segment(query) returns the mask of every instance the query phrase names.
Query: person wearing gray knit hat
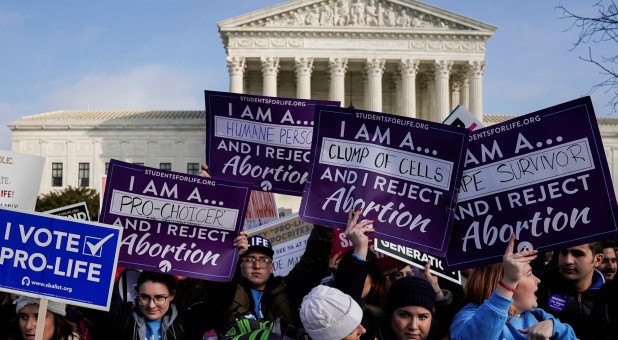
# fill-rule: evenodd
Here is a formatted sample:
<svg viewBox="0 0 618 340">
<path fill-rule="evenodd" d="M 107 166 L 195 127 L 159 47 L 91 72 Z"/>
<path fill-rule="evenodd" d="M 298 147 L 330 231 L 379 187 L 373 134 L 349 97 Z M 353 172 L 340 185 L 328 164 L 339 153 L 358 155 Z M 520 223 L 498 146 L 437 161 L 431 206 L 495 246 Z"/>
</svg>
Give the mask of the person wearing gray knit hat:
<svg viewBox="0 0 618 340">
<path fill-rule="evenodd" d="M 16 310 L 17 314 L 24 307 L 28 305 L 33 304 L 38 306 L 41 299 L 27 296 L 20 296 L 17 301 Z M 61 316 L 66 316 L 66 304 L 50 300 L 48 302 L 47 310 Z"/>
<path fill-rule="evenodd" d="M 360 324 L 363 316 L 363 312 L 359 305 L 348 295 L 342 292 L 337 289 L 322 285 L 319 285 L 312 289 L 309 294 L 304 297 L 300 309 L 300 319 L 306 331 L 313 340 L 341 340 L 360 339 L 361 335 L 365 333 L 364 327 Z"/>
<path fill-rule="evenodd" d="M 47 312 L 45 315 L 42 340 L 80 340 L 80 335 L 76 325 L 66 319 L 66 306 L 64 303 L 48 300 Z M 19 339 L 30 340 L 34 339 L 37 329 L 37 323 L 39 316 L 39 309 L 40 299 L 27 296 L 20 296 L 16 305 L 16 312 L 18 316 L 18 326 L 11 339 Z"/>
</svg>

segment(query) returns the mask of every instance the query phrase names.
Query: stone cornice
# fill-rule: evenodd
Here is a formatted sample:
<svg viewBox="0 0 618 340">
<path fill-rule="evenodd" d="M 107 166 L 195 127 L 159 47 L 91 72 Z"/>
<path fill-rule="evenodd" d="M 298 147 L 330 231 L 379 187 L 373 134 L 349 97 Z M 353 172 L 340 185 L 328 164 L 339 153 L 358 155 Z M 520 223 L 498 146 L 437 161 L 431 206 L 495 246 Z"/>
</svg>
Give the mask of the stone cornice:
<svg viewBox="0 0 618 340">
<path fill-rule="evenodd" d="M 377 32 L 349 34 L 345 33 L 324 32 L 300 36 L 290 35 L 277 35 L 263 34 L 256 36 L 232 35 L 226 46 L 228 55 L 250 57 L 274 55 L 280 57 L 299 56 L 299 49 L 304 55 L 319 58 L 331 56 L 340 52 L 351 58 L 361 58 L 365 56 L 374 55 L 373 51 L 380 50 L 384 56 L 390 58 L 394 56 L 399 58 L 408 57 L 410 51 L 422 53 L 447 52 L 456 52 L 461 60 L 462 53 L 467 54 L 470 60 L 484 60 L 485 48 L 484 38 L 480 36 L 467 36 L 453 35 L 449 36 L 428 34 L 390 34 L 382 36 Z"/>
<path fill-rule="evenodd" d="M 110 124 L 90 124 L 86 123 L 82 124 L 64 124 L 60 123 L 51 125 L 41 124 L 30 124 L 26 125 L 16 124 L 8 125 L 8 128 L 12 131 L 62 131 L 71 130 L 75 131 L 82 130 L 90 130 L 135 131 L 158 130 L 165 130 L 178 129 L 187 130 L 204 131 L 203 121 L 199 120 L 201 124 L 189 124 L 186 122 L 183 124 L 160 124 L 155 125 L 143 124 L 128 125 Z"/>
</svg>

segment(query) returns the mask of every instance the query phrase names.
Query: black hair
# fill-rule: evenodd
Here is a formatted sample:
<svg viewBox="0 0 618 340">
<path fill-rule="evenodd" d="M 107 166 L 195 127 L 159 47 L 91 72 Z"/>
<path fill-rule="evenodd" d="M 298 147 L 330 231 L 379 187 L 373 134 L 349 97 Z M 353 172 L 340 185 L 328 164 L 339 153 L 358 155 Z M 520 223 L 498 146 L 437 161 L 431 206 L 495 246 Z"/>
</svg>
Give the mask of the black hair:
<svg viewBox="0 0 618 340">
<path fill-rule="evenodd" d="M 600 242 L 593 242 L 588 244 L 590 249 L 591 249 L 593 257 L 594 256 L 600 254 L 602 254 L 604 248 L 602 242 L 598 241 Z"/>
</svg>

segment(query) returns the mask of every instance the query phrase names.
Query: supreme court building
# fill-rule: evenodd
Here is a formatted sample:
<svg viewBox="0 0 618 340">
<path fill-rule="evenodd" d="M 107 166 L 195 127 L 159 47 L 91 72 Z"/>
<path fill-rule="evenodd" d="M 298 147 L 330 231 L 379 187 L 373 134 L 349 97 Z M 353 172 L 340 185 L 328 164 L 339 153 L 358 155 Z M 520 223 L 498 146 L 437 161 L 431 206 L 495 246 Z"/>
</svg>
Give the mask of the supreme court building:
<svg viewBox="0 0 618 340">
<path fill-rule="evenodd" d="M 223 21 L 218 24 L 227 59 L 231 92 L 271 96 L 337 100 L 343 106 L 388 113 L 434 121 L 442 121 L 455 106 L 462 104 L 488 126 L 512 117 L 483 114 L 483 75 L 485 68 L 485 44 L 492 36 L 497 27 L 421 2 L 412 0 L 294 0 Z M 100 177 L 106 173 L 106 165 L 112 158 L 180 172 L 197 173 L 205 157 L 204 111 L 58 111 L 24 117 L 11 123 L 13 151 L 45 156 L 46 160 L 40 193 L 69 186 L 86 186 L 99 189 Z M 602 118 L 599 122 L 611 173 L 618 173 L 618 165 L 614 161 L 618 143 L 618 125 L 615 118 Z M 282 200 L 278 204 L 289 204 Z"/>
<path fill-rule="evenodd" d="M 485 43 L 493 34 L 495 27 L 418 1 L 402 0 L 296 0 L 220 22 L 219 29 L 226 50 L 231 92 L 273 96 L 336 100 L 347 106 L 373 111 L 390 113 L 433 121 L 442 121 L 455 106 L 461 104 L 468 108 L 477 118 L 482 119 L 482 79 L 485 66 Z"/>
</svg>

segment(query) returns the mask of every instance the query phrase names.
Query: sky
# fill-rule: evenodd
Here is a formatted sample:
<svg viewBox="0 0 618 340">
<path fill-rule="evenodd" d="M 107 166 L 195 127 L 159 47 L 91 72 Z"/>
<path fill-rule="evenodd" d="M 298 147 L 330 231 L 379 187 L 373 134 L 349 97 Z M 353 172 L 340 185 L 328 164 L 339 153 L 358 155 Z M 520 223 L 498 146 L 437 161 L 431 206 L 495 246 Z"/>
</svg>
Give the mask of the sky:
<svg viewBox="0 0 618 340">
<path fill-rule="evenodd" d="M 7 125 L 23 116 L 60 110 L 204 109 L 203 90 L 228 91 L 229 83 L 224 51 L 217 27 L 217 22 L 263 8 L 285 2 L 280 0 L 74 0 L 30 1 L 0 1 L 0 149 L 10 150 L 11 133 Z M 496 26 L 497 30 L 486 46 L 486 68 L 483 81 L 485 114 L 524 114 L 586 95 L 594 85 L 605 79 L 596 67 L 579 59 L 588 53 L 587 47 L 572 49 L 578 34 L 577 29 L 567 30 L 572 22 L 561 19 L 562 11 L 555 8 L 560 4 L 577 13 L 592 14 L 594 1 L 568 0 L 530 0 L 508 1 L 484 0 L 434 0 L 426 3 Z M 610 110 L 606 105 L 612 95 L 598 90 L 591 95 L 597 116 L 608 115 Z M 616 46 L 595 44 L 592 51 L 598 56 L 617 52 Z"/>
</svg>

